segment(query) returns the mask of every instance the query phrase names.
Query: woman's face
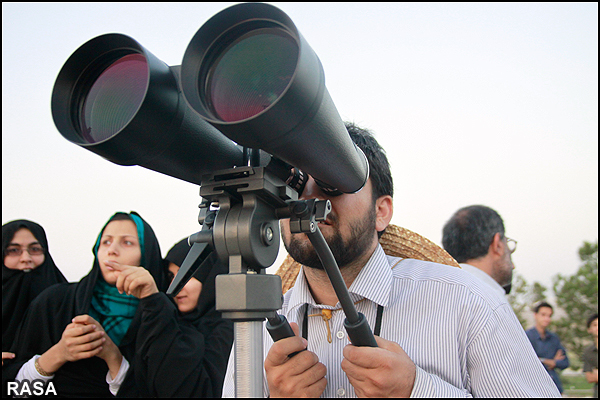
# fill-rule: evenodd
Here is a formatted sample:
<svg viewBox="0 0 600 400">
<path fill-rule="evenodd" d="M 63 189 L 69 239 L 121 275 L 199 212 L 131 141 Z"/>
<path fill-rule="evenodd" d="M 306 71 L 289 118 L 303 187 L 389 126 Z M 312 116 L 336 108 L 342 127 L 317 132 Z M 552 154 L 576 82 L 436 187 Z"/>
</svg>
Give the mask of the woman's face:
<svg viewBox="0 0 600 400">
<path fill-rule="evenodd" d="M 39 242 L 31 232 L 31 231 L 26 228 L 20 228 L 14 235 L 11 241 L 8 245 L 5 251 L 4 264 L 8 269 L 21 270 L 27 272 L 36 268 L 44 262 L 45 258 L 44 250 Z"/>
<path fill-rule="evenodd" d="M 197 306 L 199 297 L 202 290 L 202 283 L 195 278 L 192 277 L 188 282 L 181 290 L 175 298 L 176 303 L 180 312 L 183 313 L 187 313 L 194 310 Z M 169 271 L 175 276 L 179 270 L 179 266 L 171 262 L 169 266 Z"/>
<path fill-rule="evenodd" d="M 104 280 L 111 285 L 115 285 L 118 277 L 114 272 L 113 268 L 106 266 L 105 261 L 115 261 L 123 265 L 134 266 L 140 266 L 141 260 L 141 249 L 135 223 L 130 220 L 116 220 L 110 222 L 105 228 L 102 234 L 97 254 L 97 257 Z"/>
</svg>

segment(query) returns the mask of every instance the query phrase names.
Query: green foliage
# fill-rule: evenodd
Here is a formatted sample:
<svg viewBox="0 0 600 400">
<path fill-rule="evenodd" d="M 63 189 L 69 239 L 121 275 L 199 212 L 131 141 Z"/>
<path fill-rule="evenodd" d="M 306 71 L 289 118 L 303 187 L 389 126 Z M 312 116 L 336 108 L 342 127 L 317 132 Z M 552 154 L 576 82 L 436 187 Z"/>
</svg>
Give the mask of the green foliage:
<svg viewBox="0 0 600 400">
<path fill-rule="evenodd" d="M 547 288 L 535 281 L 533 285 L 529 285 L 521 275 L 515 272 L 513 278 L 511 293 L 507 297 L 507 299 L 523 328 L 524 329 L 529 329 L 526 316 L 530 315 L 532 307 L 535 303 L 546 300 L 546 294 Z"/>
<path fill-rule="evenodd" d="M 528 300 L 529 294 L 528 285 L 524 277 L 517 273 L 514 273 L 513 277 L 511 293 L 506 297 L 516 315 L 524 330 L 527 328 L 527 324 L 525 316 L 528 310 L 529 305 Z"/>
<path fill-rule="evenodd" d="M 553 280 L 553 290 L 555 294 L 557 306 L 564 310 L 565 316 L 553 321 L 553 329 L 559 336 L 563 344 L 567 349 L 572 369 L 577 370 L 582 367 L 581 358 L 584 347 L 590 344 L 591 338 L 587 331 L 586 322 L 590 315 L 598 310 L 598 242 L 593 243 L 584 242 L 583 246 L 578 250 L 582 264 L 576 273 L 570 276 L 556 275 Z"/>
<path fill-rule="evenodd" d="M 530 290 L 531 290 L 531 295 L 530 293 L 531 300 L 531 304 L 532 306 L 540 302 L 548 300 L 547 299 L 545 293 L 547 290 L 547 288 L 539 283 L 538 282 L 534 282 L 534 283 Z"/>
</svg>

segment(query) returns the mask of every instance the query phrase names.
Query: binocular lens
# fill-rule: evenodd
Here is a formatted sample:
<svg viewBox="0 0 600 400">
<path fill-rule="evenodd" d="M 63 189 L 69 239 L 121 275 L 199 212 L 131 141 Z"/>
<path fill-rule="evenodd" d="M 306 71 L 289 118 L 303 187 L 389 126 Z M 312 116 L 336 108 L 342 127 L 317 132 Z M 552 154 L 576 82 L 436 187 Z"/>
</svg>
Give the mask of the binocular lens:
<svg viewBox="0 0 600 400">
<path fill-rule="evenodd" d="M 148 65 L 146 59 L 143 55 L 135 53 L 126 55 L 115 61 L 103 71 L 91 86 L 84 100 L 80 115 L 80 125 L 82 139 L 91 144 L 100 142 L 110 138 L 124 128 L 135 115 L 143 101 L 146 93 L 148 82 Z"/>
<path fill-rule="evenodd" d="M 298 58 L 299 48 L 294 38 L 282 29 L 274 28 L 263 28 L 244 34 L 228 46 L 218 58 L 209 72 L 207 84 L 207 90 L 210 103 L 216 116 L 226 122 L 234 122 L 246 119 L 258 114 L 273 104 L 286 89 L 293 76 Z"/>
</svg>

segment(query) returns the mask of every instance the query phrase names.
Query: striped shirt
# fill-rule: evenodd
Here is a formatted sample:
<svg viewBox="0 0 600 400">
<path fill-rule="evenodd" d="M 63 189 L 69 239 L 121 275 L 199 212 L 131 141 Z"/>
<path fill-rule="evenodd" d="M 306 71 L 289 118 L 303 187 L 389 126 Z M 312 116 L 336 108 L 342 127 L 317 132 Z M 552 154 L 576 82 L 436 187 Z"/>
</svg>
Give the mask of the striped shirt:
<svg viewBox="0 0 600 400">
<path fill-rule="evenodd" d="M 348 290 L 358 311 L 364 314 L 373 329 L 378 305 L 384 306 L 380 336 L 401 346 L 418 368 L 411 397 L 560 397 L 556 387 L 540 363 L 513 311 L 505 300 L 491 291 L 484 283 L 458 268 L 412 259 L 402 259 L 385 255 L 380 245 Z M 291 322 L 296 322 L 301 328 L 308 303 L 308 350 L 313 351 L 327 368 L 327 385 L 321 397 L 357 397 L 341 366 L 343 348 L 350 343 L 342 323 L 345 317 L 342 310 L 332 312 L 328 333 L 327 324 L 319 314 L 321 309 L 336 310 L 340 306 L 332 307 L 315 304 L 302 270 L 293 288 L 285 294 L 281 313 Z M 234 353 L 230 358 L 223 391 L 223 397 L 234 397 Z M 274 342 L 264 328 L 264 358 Z M 265 396 L 269 395 L 266 375 L 264 381 Z"/>
</svg>

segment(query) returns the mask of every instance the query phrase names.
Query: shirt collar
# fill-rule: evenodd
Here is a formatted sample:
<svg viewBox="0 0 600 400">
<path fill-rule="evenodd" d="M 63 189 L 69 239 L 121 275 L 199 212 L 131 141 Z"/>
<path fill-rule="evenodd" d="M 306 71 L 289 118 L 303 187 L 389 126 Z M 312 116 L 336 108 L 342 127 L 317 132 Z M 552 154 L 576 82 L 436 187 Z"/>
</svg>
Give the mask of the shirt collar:
<svg viewBox="0 0 600 400">
<path fill-rule="evenodd" d="M 355 280 L 349 288 L 350 293 L 359 297 L 355 301 L 364 297 L 384 307 L 388 305 L 392 284 L 393 277 L 392 268 L 382 247 L 378 244 L 373 254 L 365 266 L 364 266 Z"/>
<path fill-rule="evenodd" d="M 492 277 L 482 270 L 474 266 L 465 263 L 461 263 L 460 266 L 466 271 L 470 273 L 478 278 L 483 281 L 502 297 L 504 297 L 506 293 L 503 287 L 496 281 Z"/>
<path fill-rule="evenodd" d="M 543 339 L 535 326 L 534 325 L 531 329 L 532 332 L 535 339 L 542 341 L 547 341 L 551 339 L 554 335 L 552 332 L 546 329 L 545 332 L 545 338 Z"/>
<path fill-rule="evenodd" d="M 388 303 L 392 285 L 392 268 L 381 246 L 379 243 L 371 257 L 361 270 L 349 289 L 350 295 L 354 302 L 366 298 L 376 303 L 385 307 Z M 313 306 L 318 307 L 310 292 L 304 273 L 305 266 L 302 266 L 291 292 L 288 305 L 288 311 L 308 303 Z"/>
</svg>

